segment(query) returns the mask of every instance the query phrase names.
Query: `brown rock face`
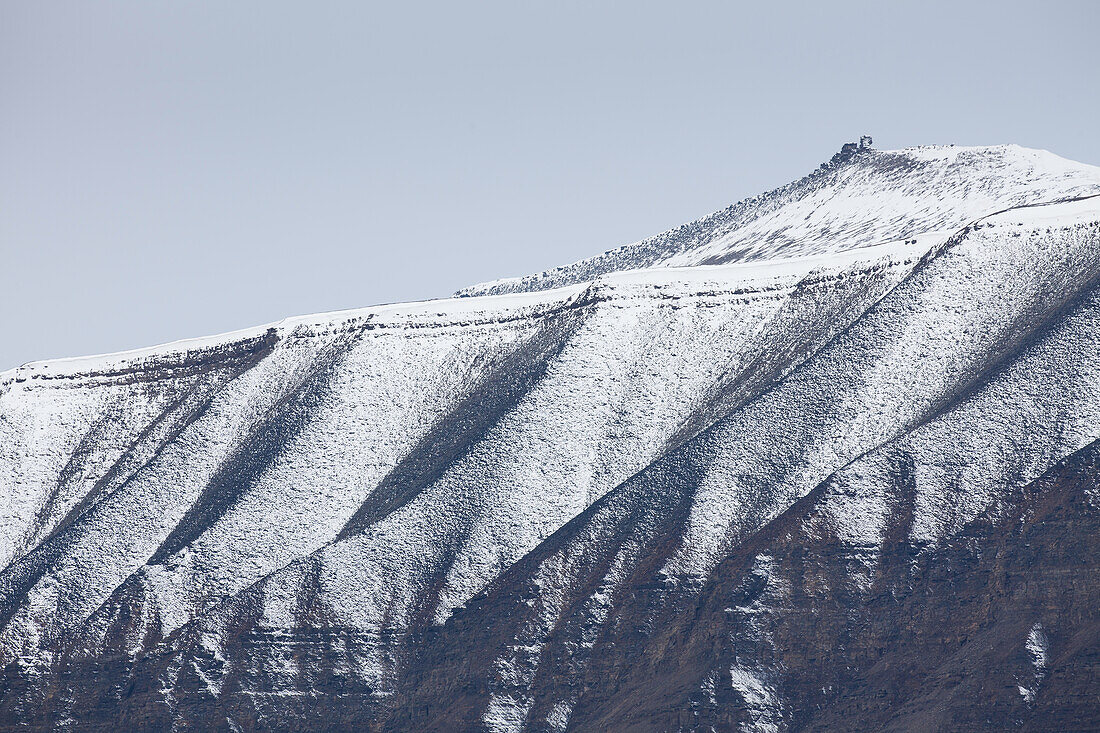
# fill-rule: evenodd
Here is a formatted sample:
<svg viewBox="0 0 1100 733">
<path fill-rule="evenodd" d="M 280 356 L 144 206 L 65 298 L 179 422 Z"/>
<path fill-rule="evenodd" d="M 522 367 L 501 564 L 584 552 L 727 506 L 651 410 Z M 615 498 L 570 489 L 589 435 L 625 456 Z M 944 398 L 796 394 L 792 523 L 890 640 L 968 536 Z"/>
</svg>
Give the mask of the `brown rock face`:
<svg viewBox="0 0 1100 733">
<path fill-rule="evenodd" d="M 538 680 L 537 693 L 549 699 L 574 699 L 568 727 L 578 730 L 1010 730 L 1096 730 L 1100 725 L 1100 518 L 1100 446 L 1092 444 L 1034 482 L 1014 491 L 940 547 L 930 548 L 910 541 L 914 481 L 901 460 L 894 482 L 885 487 L 894 509 L 884 541 L 878 546 L 852 546 L 836 536 L 822 518 L 836 497 L 837 485 L 827 483 L 794 505 L 722 563 L 688 604 L 675 603 L 676 591 L 662 591 L 657 581 L 634 585 L 610 632 L 584 653 L 590 664 L 581 684 L 567 678 L 569 659 L 561 659 L 562 676 Z M 475 728 L 494 685 L 494 670 L 481 664 L 514 635 L 500 620 L 514 618 L 523 591 L 509 589 L 479 599 L 466 614 L 447 625 L 409 672 L 411 687 L 384 726 L 390 729 L 453 730 Z"/>
</svg>

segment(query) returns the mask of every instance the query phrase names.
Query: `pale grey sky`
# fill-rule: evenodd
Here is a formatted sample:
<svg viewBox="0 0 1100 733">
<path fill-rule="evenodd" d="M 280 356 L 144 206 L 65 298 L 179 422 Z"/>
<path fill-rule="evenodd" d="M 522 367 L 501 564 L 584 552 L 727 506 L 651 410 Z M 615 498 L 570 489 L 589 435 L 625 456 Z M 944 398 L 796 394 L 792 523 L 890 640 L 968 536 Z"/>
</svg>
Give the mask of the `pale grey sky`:
<svg viewBox="0 0 1100 733">
<path fill-rule="evenodd" d="M 863 132 L 882 149 L 925 143 L 1019 143 L 1100 165 L 1099 2 L 674 2 L 584 3 L 128 2 L 3 2 L 0 15 L 0 370 L 31 360 L 119 350 L 255 325 L 290 315 L 439 296 L 474 282 L 537 271 L 643 238 L 805 174 Z"/>
</svg>

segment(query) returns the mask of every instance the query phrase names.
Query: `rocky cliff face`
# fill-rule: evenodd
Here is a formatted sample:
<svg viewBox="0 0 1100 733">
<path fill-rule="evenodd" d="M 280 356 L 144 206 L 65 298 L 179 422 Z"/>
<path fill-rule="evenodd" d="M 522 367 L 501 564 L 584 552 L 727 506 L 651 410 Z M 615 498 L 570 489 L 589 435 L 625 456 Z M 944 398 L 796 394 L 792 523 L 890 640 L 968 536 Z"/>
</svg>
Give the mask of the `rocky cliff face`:
<svg viewBox="0 0 1100 733">
<path fill-rule="evenodd" d="M 291 319 L 269 327 L 126 354 L 28 365 L 0 376 L 0 728 L 489 730 L 1086 729 L 1100 725 L 1097 441 L 1100 437 L 1100 170 L 1022 148 L 847 150 L 804 180 L 644 243 L 551 273 L 470 292 L 511 292 Z"/>
</svg>

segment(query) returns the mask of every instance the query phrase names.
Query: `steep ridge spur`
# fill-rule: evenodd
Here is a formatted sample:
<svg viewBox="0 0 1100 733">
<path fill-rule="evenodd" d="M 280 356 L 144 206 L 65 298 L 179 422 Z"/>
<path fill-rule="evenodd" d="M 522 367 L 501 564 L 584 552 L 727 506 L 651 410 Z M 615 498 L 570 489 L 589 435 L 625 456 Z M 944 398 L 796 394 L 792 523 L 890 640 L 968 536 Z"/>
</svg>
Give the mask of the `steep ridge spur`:
<svg viewBox="0 0 1100 733">
<path fill-rule="evenodd" d="M 1098 170 L 1031 151 L 1003 149 L 846 152 L 813 186 L 834 188 L 815 212 L 850 239 L 823 237 L 801 257 L 778 261 L 615 273 L 537 293 L 410 304 L 296 319 L 238 334 L 127 355 L 33 365 L 0 375 L 0 482 L 12 488 L 0 513 L 5 567 L 0 573 L 0 722 L 135 727 L 347 727 L 532 729 L 808 725 L 863 701 L 855 676 L 835 676 L 829 694 L 810 691 L 817 668 L 789 661 L 793 631 L 768 635 L 791 608 L 817 614 L 821 602 L 864 621 L 822 623 L 814 664 L 827 665 L 864 625 L 890 629 L 904 580 L 981 521 L 996 528 L 1011 497 L 1100 437 L 1097 353 L 1100 198 L 1010 209 L 946 234 L 905 228 L 941 225 L 995 199 L 989 210 L 1100 191 Z M 870 197 L 889 157 L 953 161 L 936 179 L 925 165 L 908 191 L 942 180 L 904 227 L 879 208 L 851 209 L 852 197 Z M 1053 704 L 1040 683 L 1036 666 L 992 714 L 1022 720 Z M 805 192 L 767 205 L 794 232 Z M 985 164 L 990 156 L 1029 177 L 997 183 Z M 827 553 L 810 588 L 798 553 Z M 749 241 L 728 231 L 692 249 L 716 258 L 714 242 Z M 1039 622 L 1050 655 L 1069 641 Z M 860 649 L 885 649 L 898 640 L 872 634 Z M 800 522 L 803 540 L 768 540 Z M 903 231 L 901 240 L 876 245 L 877 232 Z M 930 701 L 963 694 L 942 682 Z M 1083 634 L 1080 604 L 1064 610 Z M 900 181 L 917 165 L 896 165 Z M 826 710 L 814 721 L 795 712 Z"/>
</svg>

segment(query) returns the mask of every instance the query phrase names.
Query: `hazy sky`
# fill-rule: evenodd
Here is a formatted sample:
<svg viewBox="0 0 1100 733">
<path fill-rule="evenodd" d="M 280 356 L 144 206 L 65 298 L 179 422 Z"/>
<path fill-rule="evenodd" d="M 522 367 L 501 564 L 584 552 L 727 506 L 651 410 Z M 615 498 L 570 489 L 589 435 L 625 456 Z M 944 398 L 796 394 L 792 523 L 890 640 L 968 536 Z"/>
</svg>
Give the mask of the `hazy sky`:
<svg viewBox="0 0 1100 733">
<path fill-rule="evenodd" d="M 925 143 L 981 144 L 1014 142 L 1100 165 L 1100 2 L 683 2 L 654 3 L 174 2 L 79 2 L 3 2 L 0 14 L 0 370 L 31 360 L 118 350 L 261 324 L 289 315 L 440 296 L 473 282 L 537 271 L 645 237 L 803 175 L 864 132 L 882 149 Z"/>
</svg>

